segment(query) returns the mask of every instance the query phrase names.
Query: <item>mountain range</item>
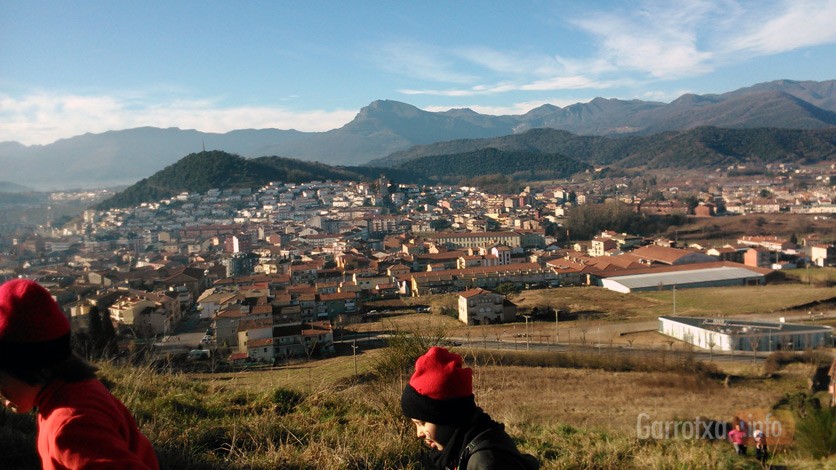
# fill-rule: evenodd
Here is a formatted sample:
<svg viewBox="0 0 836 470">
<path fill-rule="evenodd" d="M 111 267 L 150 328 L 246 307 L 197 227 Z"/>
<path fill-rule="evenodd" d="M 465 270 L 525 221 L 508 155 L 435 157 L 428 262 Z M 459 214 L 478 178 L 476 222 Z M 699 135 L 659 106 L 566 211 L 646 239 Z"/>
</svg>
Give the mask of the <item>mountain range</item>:
<svg viewBox="0 0 836 470">
<path fill-rule="evenodd" d="M 219 134 L 172 128 L 164 129 L 147 127 L 76 136 L 45 145 L 25 146 L 16 142 L 0 142 L 0 165 L 4 169 L 0 181 L 9 181 L 40 189 L 95 187 L 133 183 L 177 161 L 184 155 L 205 149 L 220 150 L 250 158 L 275 155 L 335 165 L 359 165 L 398 154 L 415 146 L 467 139 L 482 139 L 521 134 L 539 128 L 559 129 L 582 136 L 644 136 L 709 126 L 736 129 L 772 128 L 791 129 L 826 129 L 836 127 L 836 80 L 820 82 L 780 80 L 717 95 L 684 95 L 670 103 L 599 98 L 565 107 L 543 105 L 521 115 L 495 116 L 480 114 L 468 109 L 455 109 L 443 112 L 427 112 L 405 103 L 386 100 L 375 101 L 360 110 L 353 120 L 340 128 L 324 132 L 306 132 L 272 129 L 245 129 Z"/>
<path fill-rule="evenodd" d="M 396 183 L 426 183 L 476 186 L 494 192 L 513 192 L 529 183 L 555 179 L 564 179 L 581 172 L 590 173 L 596 165 L 607 169 L 599 175 L 623 174 L 657 168 L 696 169 L 723 169 L 739 163 L 758 171 L 768 163 L 795 163 L 812 164 L 836 158 L 836 127 L 808 130 L 764 128 L 748 129 L 723 129 L 712 126 L 683 131 L 671 131 L 645 136 L 616 137 L 598 136 L 578 136 L 565 131 L 541 128 L 503 137 L 480 139 L 463 139 L 419 146 L 361 166 L 339 166 L 274 156 L 248 159 L 222 151 L 206 151 L 190 154 L 148 178 L 143 179 L 100 204 L 97 208 L 127 207 L 171 197 L 184 191 L 202 193 L 211 188 L 252 188 L 275 182 L 300 183 L 316 180 L 368 181 L 382 175 Z"/>
</svg>

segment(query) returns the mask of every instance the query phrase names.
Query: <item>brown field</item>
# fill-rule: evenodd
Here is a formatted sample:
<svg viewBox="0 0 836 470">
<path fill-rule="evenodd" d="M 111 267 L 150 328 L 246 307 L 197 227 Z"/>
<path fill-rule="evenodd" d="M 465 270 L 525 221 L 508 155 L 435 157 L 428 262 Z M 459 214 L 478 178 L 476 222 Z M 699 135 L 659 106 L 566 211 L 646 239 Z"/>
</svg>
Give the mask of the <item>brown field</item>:
<svg viewBox="0 0 836 470">
<path fill-rule="evenodd" d="M 622 294 L 596 287 L 569 287 L 563 288 L 524 291 L 508 297 L 518 306 L 518 312 L 529 312 L 534 308 L 550 307 L 578 317 L 574 320 L 561 320 L 557 325 L 560 343 L 591 342 L 662 347 L 669 340 L 655 332 L 658 316 L 673 314 L 673 291 L 652 291 L 633 294 Z M 789 283 L 764 286 L 682 289 L 676 291 L 676 314 L 685 316 L 740 317 L 775 320 L 783 316 L 789 321 L 803 321 L 832 322 L 835 312 L 832 299 L 836 298 L 836 287 L 828 287 Z M 444 336 L 459 338 L 465 341 L 497 340 L 522 342 L 521 335 L 526 332 L 525 321 L 500 325 L 466 326 L 451 316 L 438 314 L 444 307 L 451 309 L 456 305 L 457 293 L 405 298 L 406 308 L 392 307 L 392 311 L 378 322 L 357 324 L 349 327 L 352 331 L 389 333 L 402 330 L 442 331 Z M 531 319 L 527 333 L 532 342 L 551 343 L 555 341 L 555 324 L 553 320 Z M 431 305 L 434 314 L 412 314 L 411 305 Z M 814 306 L 806 306 L 816 302 L 822 302 Z"/>
<path fill-rule="evenodd" d="M 789 238 L 793 235 L 800 237 L 813 232 L 821 235 L 823 243 L 836 241 L 836 224 L 832 218 L 816 218 L 810 215 L 800 214 L 779 213 L 777 214 L 753 214 L 705 218 L 690 218 L 687 224 L 677 227 L 670 227 L 664 235 L 672 239 L 687 243 L 702 242 L 712 245 L 721 245 L 727 243 L 735 243 L 739 236 L 773 235 Z"/>
</svg>

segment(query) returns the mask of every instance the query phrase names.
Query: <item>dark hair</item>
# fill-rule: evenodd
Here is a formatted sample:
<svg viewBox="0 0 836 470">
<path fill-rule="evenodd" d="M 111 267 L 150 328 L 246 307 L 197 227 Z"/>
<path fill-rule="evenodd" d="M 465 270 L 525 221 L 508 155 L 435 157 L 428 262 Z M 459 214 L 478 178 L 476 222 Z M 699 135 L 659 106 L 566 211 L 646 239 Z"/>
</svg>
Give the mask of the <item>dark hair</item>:
<svg viewBox="0 0 836 470">
<path fill-rule="evenodd" d="M 4 371 L 10 375 L 30 385 L 39 385 L 46 384 L 54 380 L 59 379 L 68 382 L 79 382 L 85 380 L 96 378 L 97 367 L 96 367 L 73 352 L 67 359 L 53 365 L 35 369 L 30 369 L 10 367 Z"/>
</svg>

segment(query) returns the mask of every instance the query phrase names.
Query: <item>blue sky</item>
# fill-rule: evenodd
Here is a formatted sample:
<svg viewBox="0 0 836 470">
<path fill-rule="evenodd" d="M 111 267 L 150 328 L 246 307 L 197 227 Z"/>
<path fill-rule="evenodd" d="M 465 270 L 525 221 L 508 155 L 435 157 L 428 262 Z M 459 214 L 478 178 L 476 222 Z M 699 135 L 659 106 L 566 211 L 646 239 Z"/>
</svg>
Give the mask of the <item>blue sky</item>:
<svg viewBox="0 0 836 470">
<path fill-rule="evenodd" d="M 350 121 L 362 107 L 377 99 L 400 100 L 431 112 L 466 107 L 485 114 L 520 114 L 545 103 L 563 106 L 599 97 L 669 102 L 685 93 L 722 93 L 758 83 L 780 79 L 823 81 L 836 78 L 836 0 L 536 1 L 172 1 L 38 1 L 0 0 L 0 140 L 42 145 L 84 133 L 149 126 L 220 132 L 245 128 L 271 128 L 322 131 L 339 127 Z"/>
</svg>

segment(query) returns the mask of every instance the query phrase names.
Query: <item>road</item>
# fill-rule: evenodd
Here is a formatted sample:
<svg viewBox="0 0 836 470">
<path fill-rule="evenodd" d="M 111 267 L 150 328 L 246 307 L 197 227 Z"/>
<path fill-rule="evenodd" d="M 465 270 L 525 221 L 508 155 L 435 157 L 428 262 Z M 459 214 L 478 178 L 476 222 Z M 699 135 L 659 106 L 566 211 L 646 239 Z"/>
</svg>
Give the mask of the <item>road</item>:
<svg viewBox="0 0 836 470">
<path fill-rule="evenodd" d="M 763 363 L 770 352 L 759 352 L 754 355 L 750 352 L 737 351 L 733 353 L 703 351 L 696 348 L 692 350 L 647 348 L 635 347 L 605 343 L 588 343 L 584 345 L 576 343 L 550 343 L 528 342 L 522 337 L 515 342 L 488 340 L 468 340 L 464 338 L 450 338 L 456 346 L 484 349 L 492 349 L 526 351 L 574 352 L 588 354 L 604 354 L 637 357 L 642 357 L 681 358 L 691 356 L 694 360 L 724 362 L 740 362 Z"/>
<path fill-rule="evenodd" d="M 155 349 L 157 353 L 186 353 L 191 350 L 198 348 L 210 324 L 210 319 L 200 319 L 197 311 L 188 311 L 184 316 L 172 335 L 165 336 L 159 341 L 155 343 Z"/>
<path fill-rule="evenodd" d="M 695 348 L 691 350 L 684 350 L 680 348 L 647 348 L 605 343 L 589 343 L 585 345 L 577 343 L 544 343 L 533 341 L 526 341 L 526 338 L 515 338 L 515 341 L 451 337 L 446 340 L 450 346 L 479 349 L 551 352 L 572 352 L 588 354 L 603 354 L 636 357 L 674 358 L 678 359 L 690 356 L 695 360 L 714 362 L 733 362 L 764 363 L 770 352 L 761 352 L 755 353 L 738 351 L 732 352 L 715 352 L 705 351 Z M 371 332 L 355 335 L 348 335 L 334 343 L 353 343 L 356 337 L 357 344 L 373 342 L 377 348 L 386 340 L 387 335 L 381 335 Z"/>
</svg>

